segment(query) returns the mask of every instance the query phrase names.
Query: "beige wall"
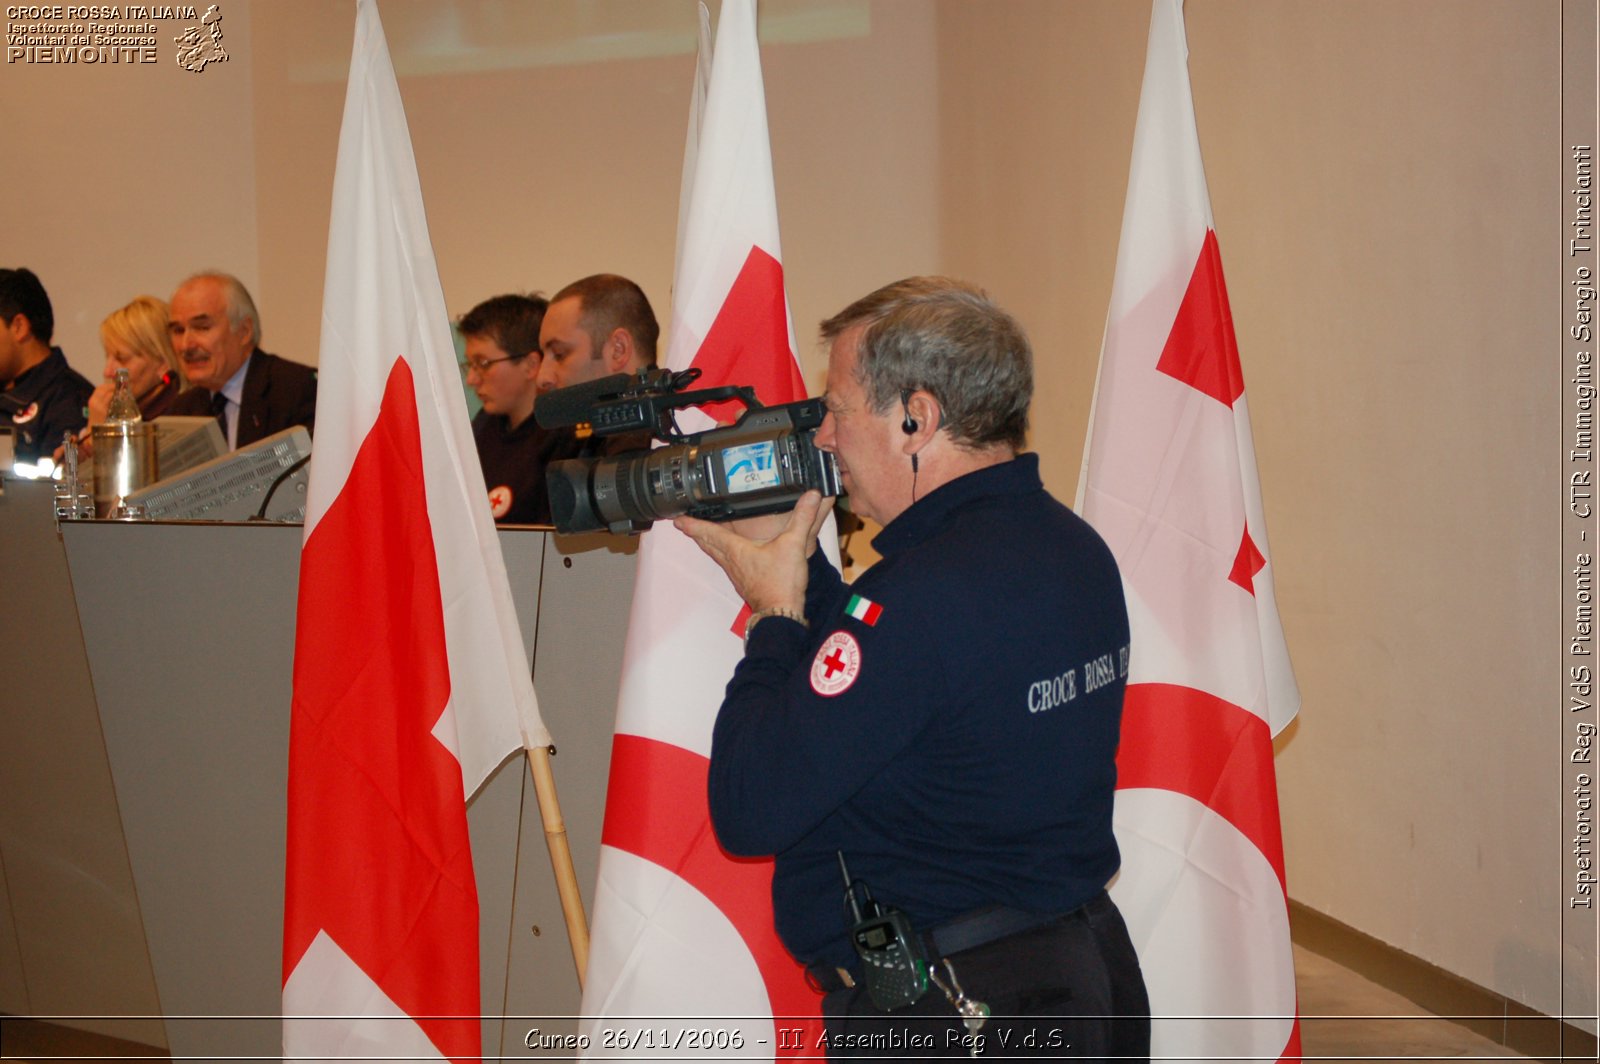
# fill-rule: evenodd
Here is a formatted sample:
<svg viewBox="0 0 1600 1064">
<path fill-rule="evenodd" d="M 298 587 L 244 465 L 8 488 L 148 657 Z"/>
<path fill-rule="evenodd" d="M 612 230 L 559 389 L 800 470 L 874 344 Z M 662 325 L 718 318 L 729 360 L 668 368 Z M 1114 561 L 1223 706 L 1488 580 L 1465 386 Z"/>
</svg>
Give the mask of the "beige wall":
<svg viewBox="0 0 1600 1064">
<path fill-rule="evenodd" d="M 76 368 L 98 381 L 104 364 L 97 328 L 106 314 L 146 292 L 165 299 L 186 274 L 213 266 L 237 273 L 270 309 L 273 293 L 259 283 L 258 158 L 252 128 L 254 54 L 250 18 L 228 4 L 224 33 L 230 61 L 196 76 L 176 66 L 170 45 L 153 65 L 33 65 L 11 62 L 0 67 L 0 125 L 15 148 L 14 158 L 0 169 L 0 265 L 32 267 L 49 291 L 56 317 L 56 339 Z"/>
<path fill-rule="evenodd" d="M 1306 704 L 1278 757 L 1291 895 L 1345 923 L 1543 1011 L 1559 1011 L 1560 795 L 1550 703 L 1559 697 L 1555 421 L 1560 367 L 1555 348 L 1562 190 L 1556 4 L 1497 0 L 1188 0 L 1191 65 L 1203 148 L 1249 391 L 1285 621 Z M 793 0 L 765 5 L 763 53 L 790 297 L 811 382 L 820 380 L 814 322 L 878 283 L 915 272 L 952 272 L 986 284 L 1033 332 L 1040 366 L 1035 438 L 1052 489 L 1073 495 L 1116 248 L 1149 8 L 1131 0 Z M 0 115 L 11 142 L 38 145 L 6 168 L 5 259 L 35 265 L 54 294 L 73 361 L 96 370 L 94 323 L 137 291 L 163 292 L 194 266 L 235 268 L 257 291 L 270 349 L 314 361 L 328 203 L 352 18 L 315 0 L 223 3 L 231 62 L 194 76 L 175 69 L 0 69 Z M 631 273 L 666 312 L 694 23 L 689 0 L 429 4 L 384 0 L 447 299 L 454 313 L 499 290 L 554 288 L 594 269 Z M 596 29 L 631 40 L 621 58 L 595 58 Z M 464 49 L 443 59 L 421 46 L 463 28 Z"/>
<path fill-rule="evenodd" d="M 1305 703 L 1277 758 L 1291 896 L 1390 944 L 1546 1012 L 1560 1009 L 1562 903 L 1558 516 L 1559 291 L 1563 148 L 1558 127 L 1560 15 L 1557 5 L 1488 0 L 1325 2 L 1310 0 L 1188 0 L 1186 14 L 1197 119 L 1248 390 L 1284 619 Z M 994 5 L 947 0 L 940 7 L 944 268 L 980 279 L 1026 320 L 1037 345 L 1040 382 L 1034 433 L 1052 488 L 1073 494 L 1116 249 L 1149 9 L 1123 0 L 1012 0 Z"/>
<path fill-rule="evenodd" d="M 664 322 L 669 315 L 677 208 L 694 48 L 693 0 L 623 0 L 598 7 L 561 1 L 530 4 L 461 3 L 463 34 L 495 40 L 503 67 L 481 73 L 468 56 L 452 72 L 432 73 L 418 47 L 439 6 L 387 3 L 381 7 L 399 73 L 447 304 L 457 315 L 489 295 L 511 290 L 552 292 L 584 274 L 621 272 L 641 282 Z M 861 0 L 769 3 L 762 28 L 772 43 L 763 56 L 773 145 L 786 273 L 799 341 L 814 386 L 820 386 L 821 360 L 814 358 L 815 323 L 883 278 L 933 269 L 937 256 L 937 122 L 933 8 L 919 0 L 869 4 Z M 251 7 L 260 54 L 255 67 L 255 136 L 260 158 L 294 163 L 262 166 L 258 175 L 262 218 L 293 219 L 293 224 L 261 226 L 262 280 L 285 298 L 296 317 L 273 326 L 285 351 L 310 360 L 316 345 L 327 215 L 352 26 L 349 18 L 331 19 L 317 0 L 295 0 Z M 578 33 L 640 35 L 639 58 L 577 61 L 586 51 Z M 337 57 L 331 68 L 296 51 L 311 24 L 324 36 L 316 52 Z M 549 36 L 570 34 L 566 50 L 545 48 Z"/>
</svg>

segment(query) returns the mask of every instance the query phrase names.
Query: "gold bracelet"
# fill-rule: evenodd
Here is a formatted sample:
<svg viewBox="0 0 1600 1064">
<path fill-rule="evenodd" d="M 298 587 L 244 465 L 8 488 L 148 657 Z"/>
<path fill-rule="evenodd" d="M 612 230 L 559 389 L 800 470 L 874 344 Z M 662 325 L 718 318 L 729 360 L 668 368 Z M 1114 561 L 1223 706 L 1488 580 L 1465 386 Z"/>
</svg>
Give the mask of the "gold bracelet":
<svg viewBox="0 0 1600 1064">
<path fill-rule="evenodd" d="M 746 622 L 744 633 L 744 640 L 747 647 L 750 634 L 758 622 L 769 617 L 783 617 L 797 622 L 808 628 L 808 622 L 803 615 L 789 608 L 781 606 L 776 606 L 753 612 Z"/>
</svg>

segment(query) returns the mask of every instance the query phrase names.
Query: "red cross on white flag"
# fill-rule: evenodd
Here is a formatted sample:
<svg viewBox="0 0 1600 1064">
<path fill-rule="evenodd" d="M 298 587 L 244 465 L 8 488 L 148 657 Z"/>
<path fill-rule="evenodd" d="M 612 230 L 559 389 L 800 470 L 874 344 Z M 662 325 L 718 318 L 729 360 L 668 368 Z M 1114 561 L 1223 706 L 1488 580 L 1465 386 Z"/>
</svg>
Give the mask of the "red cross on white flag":
<svg viewBox="0 0 1600 1064">
<path fill-rule="evenodd" d="M 682 1055 L 705 1056 L 708 1048 L 747 1058 L 813 1051 L 820 999 L 776 937 L 771 914 L 771 861 L 730 858 L 716 845 L 705 797 L 712 727 L 727 681 L 742 653 L 741 601 L 720 569 L 672 525 L 660 521 L 643 537 L 623 668 L 583 1006 L 586 1033 L 596 1034 L 623 1016 L 713 1017 L 722 1030 L 737 1016 L 741 1047 L 679 1046 Z M 701 368 L 697 387 L 751 384 L 764 404 L 784 403 L 804 397 L 784 288 L 754 0 L 722 0 L 708 84 L 698 83 L 684 170 L 680 239 L 667 363 L 672 369 Z M 684 431 L 702 431 L 739 413 L 733 408 L 681 414 Z M 779 1039 L 773 1017 L 796 1017 L 783 1025 L 812 1033 Z"/>
<path fill-rule="evenodd" d="M 1299 1034 L 1271 738 L 1297 714 L 1299 698 L 1279 620 L 1244 385 L 1200 153 L 1189 80 L 1181 0 L 1155 0 L 1115 279 L 1080 493 L 1080 510 L 1110 544 L 1122 571 L 1132 625 L 1132 651 L 1119 757 L 1115 826 L 1124 866 L 1112 890 L 1139 951 L 1153 1006 L 1153 1059 L 1299 1059 Z"/>
<path fill-rule="evenodd" d="M 406 121 L 375 1 L 358 0 L 353 53 L 335 176 L 325 287 L 317 425 L 300 570 L 290 741 L 283 965 L 283 1042 L 286 1059 L 479 1060 L 481 1045 L 478 903 L 465 811 L 467 797 L 512 750 L 550 742 L 539 718 L 496 532 L 484 504 L 485 488 L 468 421 Z"/>
</svg>

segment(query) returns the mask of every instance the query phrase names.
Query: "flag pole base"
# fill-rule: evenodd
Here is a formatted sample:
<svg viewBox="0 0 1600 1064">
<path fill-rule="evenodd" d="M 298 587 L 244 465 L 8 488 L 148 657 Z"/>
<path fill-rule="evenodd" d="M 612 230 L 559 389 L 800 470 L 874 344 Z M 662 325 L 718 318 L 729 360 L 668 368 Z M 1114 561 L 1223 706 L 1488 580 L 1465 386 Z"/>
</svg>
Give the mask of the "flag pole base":
<svg viewBox="0 0 1600 1064">
<path fill-rule="evenodd" d="M 534 784 L 559 897 L 573 955 L 580 993 L 584 985 L 589 949 L 589 931 L 549 759 L 555 751 L 553 745 L 527 749 L 527 756 Z"/>
</svg>

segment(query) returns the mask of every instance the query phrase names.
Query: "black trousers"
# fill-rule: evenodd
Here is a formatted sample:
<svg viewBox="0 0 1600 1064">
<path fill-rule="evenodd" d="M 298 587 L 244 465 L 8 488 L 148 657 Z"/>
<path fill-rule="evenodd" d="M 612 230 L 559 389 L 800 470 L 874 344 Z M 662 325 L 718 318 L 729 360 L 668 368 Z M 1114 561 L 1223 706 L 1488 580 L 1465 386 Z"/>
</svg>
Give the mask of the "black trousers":
<svg viewBox="0 0 1600 1064">
<path fill-rule="evenodd" d="M 1122 917 L 1107 895 L 1056 922 L 950 956 L 955 977 L 968 997 L 989 1005 L 991 1015 L 974 1037 L 944 993 L 934 984 L 916 1004 L 889 1012 L 874 1007 L 863 984 L 829 993 L 823 1002 L 829 1059 L 893 1056 L 914 1058 L 971 1057 L 975 1045 L 978 1059 L 1062 1058 L 1116 1061 L 1148 1061 L 1150 1040 L 1149 1002 L 1138 961 Z M 940 958 L 929 959 L 947 985 L 951 981 Z"/>
</svg>

